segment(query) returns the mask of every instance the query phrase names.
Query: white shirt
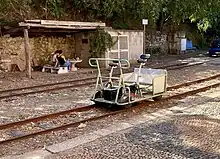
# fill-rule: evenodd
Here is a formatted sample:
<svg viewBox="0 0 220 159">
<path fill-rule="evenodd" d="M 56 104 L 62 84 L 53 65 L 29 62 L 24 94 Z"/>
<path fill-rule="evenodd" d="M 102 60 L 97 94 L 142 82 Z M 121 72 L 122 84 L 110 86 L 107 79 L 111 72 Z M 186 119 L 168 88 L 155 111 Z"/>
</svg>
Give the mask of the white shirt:
<svg viewBox="0 0 220 159">
<path fill-rule="evenodd" d="M 56 62 L 56 56 L 58 55 L 54 54 L 52 60 L 52 62 Z"/>
</svg>

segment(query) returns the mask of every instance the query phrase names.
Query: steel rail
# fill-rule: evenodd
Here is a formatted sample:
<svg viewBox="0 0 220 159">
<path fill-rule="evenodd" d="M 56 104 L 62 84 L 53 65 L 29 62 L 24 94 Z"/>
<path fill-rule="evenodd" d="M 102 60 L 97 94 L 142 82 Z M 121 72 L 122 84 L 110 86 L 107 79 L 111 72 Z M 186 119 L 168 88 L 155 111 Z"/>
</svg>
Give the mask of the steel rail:
<svg viewBox="0 0 220 159">
<path fill-rule="evenodd" d="M 78 112 L 91 109 L 95 108 L 93 107 L 90 108 L 90 106 L 86 106 L 84 107 L 76 108 L 59 112 L 51 114 L 49 114 L 42 116 L 28 119 L 11 123 L 7 123 L 7 124 L 0 125 L 0 130 L 7 128 L 13 127 L 14 126 L 22 125 L 30 122 L 35 122 L 46 119 L 55 117 L 66 114 L 73 112 Z M 170 91 L 173 89 L 177 89 L 182 87 L 189 86 L 194 84 L 203 82 L 208 81 L 213 79 L 218 78 L 220 77 L 220 74 L 219 74 L 205 78 L 197 80 L 184 83 L 181 84 L 168 87 L 167 90 Z"/>
<path fill-rule="evenodd" d="M 86 78 L 73 80 L 60 82 L 56 83 L 52 83 L 44 84 L 40 85 L 30 86 L 19 88 L 12 89 L 2 90 L 1 89 L 0 94 L 5 93 L 9 92 L 7 93 L 9 93 L 13 91 L 20 91 L 28 89 L 40 88 L 43 87 L 56 86 L 64 84 L 67 84 L 75 82 L 80 82 L 85 81 L 94 80 L 97 78 L 95 77 L 89 77 L 91 78 Z"/>
<path fill-rule="evenodd" d="M 175 68 L 175 66 L 170 68 L 167 68 L 167 70 L 173 70 L 185 68 L 193 66 L 201 65 L 205 63 L 206 62 L 197 62 L 199 63 L 194 63 L 180 66 L 176 66 Z"/>
<path fill-rule="evenodd" d="M 21 93 L 17 93 L 8 95 L 0 96 L 0 100 L 1 99 L 12 97 L 21 96 L 33 94 L 40 93 L 48 92 L 53 91 L 64 89 L 71 88 L 80 87 L 94 84 L 96 82 L 89 82 L 81 84 L 76 84 L 67 86 L 52 88 L 40 90 L 28 92 Z"/>
<path fill-rule="evenodd" d="M 205 78 L 199 79 L 194 81 L 190 81 L 185 83 L 180 84 L 168 87 L 167 90 L 168 91 L 173 90 L 171 89 L 176 89 L 186 86 L 193 85 L 194 84 L 203 82 L 215 79 L 220 77 L 220 74 L 218 74 Z"/>
<path fill-rule="evenodd" d="M 171 67 L 180 66 L 184 66 L 190 63 L 186 62 L 184 63 L 180 63 L 167 65 L 165 66 L 153 67 L 151 68 L 160 69 L 165 69 Z"/>
<path fill-rule="evenodd" d="M 91 105 L 87 105 L 89 106 L 85 106 L 71 109 L 67 110 L 54 113 L 41 116 L 27 119 L 15 122 L 13 122 L 5 124 L 0 125 L 0 130 L 7 129 L 15 126 L 19 126 L 33 122 L 36 122 L 41 121 L 47 119 L 54 118 L 59 116 L 68 114 L 74 112 L 78 112 L 87 111 L 95 108 L 95 106 Z"/>
<path fill-rule="evenodd" d="M 45 115 L 37 117 L 27 119 L 15 122 L 4 124 L 0 125 L 0 130 L 8 128 L 15 126 L 23 125 L 28 123 L 31 122 L 35 122 L 46 119 L 56 117 L 58 116 L 67 114 L 73 112 L 78 112 L 87 110 L 95 108 L 94 107 L 87 106 L 83 106 L 85 107 L 76 108 L 59 112 Z M 184 83 L 168 87 L 167 90 L 167 91 L 171 91 L 173 89 L 177 89 L 182 87 L 189 86 L 194 84 L 203 82 L 208 81 L 213 79 L 218 78 L 220 77 L 220 74 L 219 74 L 205 78 L 197 80 Z"/>
<path fill-rule="evenodd" d="M 87 81 L 96 80 L 96 77 L 89 77 L 91 78 L 86 78 L 74 80 L 67 81 L 56 83 L 52 83 L 40 85 L 31 86 L 20 88 L 11 89 L 5 90 L 0 91 L 0 94 L 6 93 L 10 93 L 10 95 L 6 95 L 0 96 L 0 100 L 1 99 L 12 97 L 15 97 L 28 95 L 33 94 L 47 92 L 59 90 L 71 88 L 78 87 L 80 87 L 88 85 L 95 84 L 96 82 L 97 81 L 91 82 L 90 82 L 82 84 L 77 84 L 66 86 L 51 88 L 40 90 L 27 92 L 19 93 L 13 93 L 13 91 L 21 91 L 29 89 L 42 88 L 52 86 L 57 86 L 59 85 L 72 83 L 77 82 Z M 167 69 L 168 70 L 173 70 L 181 68 L 190 67 L 190 66 L 199 65 L 205 62 L 203 62 L 199 63 L 186 65 L 186 63 L 177 64 L 173 65 L 169 65 L 165 67 L 169 67 L 178 66 L 178 67 Z M 162 66 L 157 68 L 166 68 Z"/>
<path fill-rule="evenodd" d="M 108 113 L 90 118 L 67 124 L 44 130 L 28 134 L 27 134 L 23 136 L 16 137 L 1 141 L 0 140 L 0 144 L 3 144 L 8 143 L 14 141 L 20 140 L 33 137 L 51 132 L 57 131 L 59 130 L 63 130 L 71 127 L 76 126 L 82 123 L 93 121 L 104 118 L 106 117 L 115 115 L 121 113 L 126 112 L 129 110 L 133 110 L 139 107 L 141 105 L 135 105 L 137 106 L 127 108 L 127 109 L 120 110 Z M 153 104 L 158 104 L 162 102 L 167 101 L 174 99 L 181 99 L 189 95 L 198 94 L 196 93 L 202 92 L 208 90 L 212 88 L 215 88 L 220 86 L 220 82 L 213 84 L 208 86 L 193 90 L 181 93 L 163 98 L 159 101 L 155 101 L 147 102 L 145 103 L 144 107 L 148 106 L 150 104 L 155 103 Z"/>
</svg>

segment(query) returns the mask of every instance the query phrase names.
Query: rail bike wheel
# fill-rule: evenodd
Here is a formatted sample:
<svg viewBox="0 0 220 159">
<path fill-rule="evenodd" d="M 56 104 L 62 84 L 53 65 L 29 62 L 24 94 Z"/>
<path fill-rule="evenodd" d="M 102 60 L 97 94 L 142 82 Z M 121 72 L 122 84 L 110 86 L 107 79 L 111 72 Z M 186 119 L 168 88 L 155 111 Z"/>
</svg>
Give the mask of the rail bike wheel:
<svg viewBox="0 0 220 159">
<path fill-rule="evenodd" d="M 96 91 L 95 98 L 95 99 L 98 98 L 102 98 L 103 95 L 102 91 L 98 91 L 97 93 Z"/>
<path fill-rule="evenodd" d="M 151 98 L 155 101 L 157 101 L 162 99 L 162 95 L 158 96 Z"/>
</svg>

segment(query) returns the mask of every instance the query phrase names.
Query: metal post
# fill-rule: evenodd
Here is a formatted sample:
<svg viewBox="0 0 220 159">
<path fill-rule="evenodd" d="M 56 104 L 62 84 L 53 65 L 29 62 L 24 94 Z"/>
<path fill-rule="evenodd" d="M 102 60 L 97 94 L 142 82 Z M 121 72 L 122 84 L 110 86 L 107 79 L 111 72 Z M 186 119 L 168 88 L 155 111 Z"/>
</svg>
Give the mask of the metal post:
<svg viewBox="0 0 220 159">
<path fill-rule="evenodd" d="M 118 58 L 120 59 L 121 58 L 120 49 L 120 35 L 118 35 Z"/>
<path fill-rule="evenodd" d="M 143 54 L 147 53 L 145 52 L 146 48 L 145 50 L 146 46 L 146 25 L 148 25 L 148 19 L 142 19 L 142 23 L 144 26 L 143 40 Z"/>
<path fill-rule="evenodd" d="M 146 25 L 144 25 L 144 29 L 143 38 L 143 54 L 145 54 L 146 42 L 145 35 L 146 35 L 145 31 L 146 33 Z"/>
</svg>

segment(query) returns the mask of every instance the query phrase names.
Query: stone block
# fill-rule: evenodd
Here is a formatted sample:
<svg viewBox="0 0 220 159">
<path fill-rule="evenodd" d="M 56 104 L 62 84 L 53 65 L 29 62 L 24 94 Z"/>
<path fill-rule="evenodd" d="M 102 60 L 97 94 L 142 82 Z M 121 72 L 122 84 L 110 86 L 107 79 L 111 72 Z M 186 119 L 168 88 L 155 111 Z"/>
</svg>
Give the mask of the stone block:
<svg viewBox="0 0 220 159">
<path fill-rule="evenodd" d="M 47 149 L 48 151 L 53 153 L 57 153 L 68 150 L 81 145 L 95 140 L 101 137 L 102 136 L 96 135 L 98 134 L 89 133 L 91 134 L 82 135 L 72 139 L 65 141 L 61 143 L 56 144 L 49 146 L 46 147 L 46 151 Z"/>
<path fill-rule="evenodd" d="M 35 66 L 42 65 L 42 66 L 51 62 L 51 53 L 58 49 L 62 49 L 66 58 L 73 58 L 75 50 L 75 41 L 74 37 L 32 37 L 34 38 L 29 38 L 32 56 L 31 56 L 33 60 L 30 62 Z M 0 55 L 1 53 L 1 58 L 4 57 L 8 57 L 3 59 L 6 59 L 11 60 L 11 64 L 16 64 L 22 72 L 23 71 L 25 70 L 25 58 L 24 45 L 24 41 L 23 37 L 14 37 L 16 38 L 8 37 L 0 37 L 1 50 Z M 4 67 L 6 66 L 1 66 Z"/>
<path fill-rule="evenodd" d="M 51 155 L 51 153 L 45 150 L 35 150 L 37 151 L 28 152 L 21 155 L 15 156 L 8 156 L 1 158 L 0 159 L 43 159 L 47 156 Z"/>
</svg>

